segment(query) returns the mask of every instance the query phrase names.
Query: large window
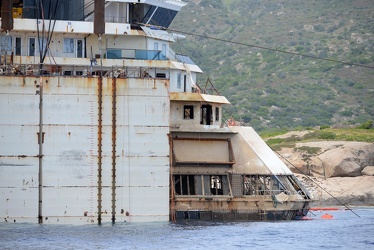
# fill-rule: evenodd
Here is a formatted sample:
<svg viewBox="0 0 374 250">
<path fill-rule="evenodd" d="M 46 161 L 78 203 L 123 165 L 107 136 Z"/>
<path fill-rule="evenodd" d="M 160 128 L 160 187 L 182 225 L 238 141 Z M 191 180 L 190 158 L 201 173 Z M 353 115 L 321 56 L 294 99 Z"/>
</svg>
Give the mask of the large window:
<svg viewBox="0 0 374 250">
<path fill-rule="evenodd" d="M 63 48 L 63 52 L 66 53 L 74 53 L 74 39 L 70 38 L 64 38 Z"/>
<path fill-rule="evenodd" d="M 163 7 L 152 6 L 148 11 L 144 18 L 143 17 L 142 23 L 160 26 L 168 28 L 175 17 L 177 13 L 178 12 L 173 10 L 162 8 Z"/>
<path fill-rule="evenodd" d="M 210 105 L 202 105 L 201 108 L 201 124 L 204 125 L 211 125 L 213 121 L 212 112 L 212 106 Z"/>
<path fill-rule="evenodd" d="M 38 16 L 41 20 L 43 17 L 48 19 L 51 18 L 52 20 L 56 18 L 57 20 L 84 21 L 84 0 L 38 0 L 40 1 L 32 0 L 23 0 L 23 12 L 22 14 L 23 18 L 30 18 L 34 19 Z M 38 12 L 37 3 L 43 3 L 43 14 L 40 7 Z"/>
<path fill-rule="evenodd" d="M 28 55 L 31 56 L 39 55 L 40 51 L 42 51 L 43 52 L 46 48 L 47 44 L 47 40 L 44 38 L 39 38 L 39 43 L 38 43 L 36 38 L 35 37 L 31 37 L 29 38 L 28 49 Z"/>
</svg>

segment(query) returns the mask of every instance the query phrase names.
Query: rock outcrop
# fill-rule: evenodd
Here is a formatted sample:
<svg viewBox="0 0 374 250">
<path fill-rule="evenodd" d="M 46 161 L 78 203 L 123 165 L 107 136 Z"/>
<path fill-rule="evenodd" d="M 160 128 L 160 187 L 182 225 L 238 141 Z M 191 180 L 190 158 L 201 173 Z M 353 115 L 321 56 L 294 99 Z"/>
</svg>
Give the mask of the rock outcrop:
<svg viewBox="0 0 374 250">
<path fill-rule="evenodd" d="M 338 141 L 318 141 L 314 142 L 310 142 L 296 143 L 295 148 L 283 148 L 279 152 L 288 166 L 293 171 L 309 190 L 316 200 L 311 206 L 334 206 L 349 205 L 374 206 L 374 143 Z M 304 134 L 293 134 L 290 136 L 304 136 Z"/>
<path fill-rule="evenodd" d="M 290 167 L 293 172 L 299 172 L 300 169 L 302 172 L 312 176 L 329 178 L 332 177 L 354 177 L 361 176 L 365 167 L 374 165 L 374 143 L 358 142 L 330 141 L 321 141 L 317 142 L 297 143 L 294 149 L 285 148 L 280 151 L 281 155 L 294 165 Z M 317 153 L 310 153 L 311 150 Z"/>
</svg>

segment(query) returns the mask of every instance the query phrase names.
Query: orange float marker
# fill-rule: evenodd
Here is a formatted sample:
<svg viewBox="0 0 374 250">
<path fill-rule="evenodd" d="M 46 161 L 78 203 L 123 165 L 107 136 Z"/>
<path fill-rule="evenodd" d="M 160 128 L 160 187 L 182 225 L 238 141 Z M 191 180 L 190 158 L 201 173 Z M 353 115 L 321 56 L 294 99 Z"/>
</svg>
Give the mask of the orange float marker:
<svg viewBox="0 0 374 250">
<path fill-rule="evenodd" d="M 333 217 L 333 216 L 327 213 L 323 215 L 320 217 L 323 219 L 332 219 Z"/>
</svg>

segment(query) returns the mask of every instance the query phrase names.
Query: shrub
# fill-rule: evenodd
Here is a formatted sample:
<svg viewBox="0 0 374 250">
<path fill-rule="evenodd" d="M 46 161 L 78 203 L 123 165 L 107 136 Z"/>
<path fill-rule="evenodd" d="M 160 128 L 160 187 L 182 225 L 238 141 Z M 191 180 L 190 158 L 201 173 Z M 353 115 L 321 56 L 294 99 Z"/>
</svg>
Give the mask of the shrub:
<svg viewBox="0 0 374 250">
<path fill-rule="evenodd" d="M 334 132 L 322 131 L 318 133 L 318 138 L 321 139 L 327 140 L 331 140 L 336 138 L 336 134 Z"/>
<path fill-rule="evenodd" d="M 268 140 L 267 139 L 267 144 L 271 145 L 278 144 L 279 144 L 285 141 L 285 139 L 279 138 L 273 138 Z"/>
<path fill-rule="evenodd" d="M 320 128 L 321 130 L 326 129 L 331 127 L 327 125 L 324 125 L 320 126 Z"/>
<path fill-rule="evenodd" d="M 373 127 L 373 121 L 371 120 L 369 120 L 365 122 L 358 126 L 357 128 L 362 129 L 369 129 Z"/>
</svg>

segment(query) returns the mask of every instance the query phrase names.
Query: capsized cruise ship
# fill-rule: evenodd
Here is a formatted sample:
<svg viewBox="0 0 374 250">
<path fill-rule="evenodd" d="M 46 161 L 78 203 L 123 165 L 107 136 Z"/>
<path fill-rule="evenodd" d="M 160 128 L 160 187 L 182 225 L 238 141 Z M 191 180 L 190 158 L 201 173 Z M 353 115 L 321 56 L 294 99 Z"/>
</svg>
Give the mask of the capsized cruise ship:
<svg viewBox="0 0 374 250">
<path fill-rule="evenodd" d="M 1 0 L 0 69 L 0 223 L 17 223 L 21 222 L 78 224 L 198 220 L 246 221 L 255 220 L 290 220 L 305 215 L 312 197 L 293 174 L 251 127 L 239 126 L 222 120 L 223 106 L 230 103 L 225 97 L 206 93 L 198 87 L 195 76 L 203 71 L 186 55 L 177 54 L 169 45 L 184 36 L 168 32 L 167 29 L 179 11 L 186 3 L 180 0 Z"/>
</svg>

